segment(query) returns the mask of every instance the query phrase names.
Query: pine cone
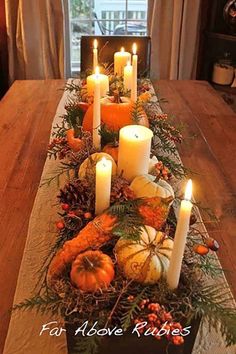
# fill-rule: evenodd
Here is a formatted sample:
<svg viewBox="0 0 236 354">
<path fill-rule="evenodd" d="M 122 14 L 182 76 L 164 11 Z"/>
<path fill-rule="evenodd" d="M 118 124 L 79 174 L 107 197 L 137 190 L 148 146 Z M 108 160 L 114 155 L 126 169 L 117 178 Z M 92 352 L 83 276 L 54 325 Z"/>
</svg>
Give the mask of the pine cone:
<svg viewBox="0 0 236 354">
<path fill-rule="evenodd" d="M 111 189 L 111 204 L 112 204 L 118 201 L 120 202 L 125 201 L 132 199 L 135 199 L 135 195 L 133 191 L 130 189 L 129 184 L 129 183 L 125 178 L 121 177 L 117 177 L 113 179 Z"/>
<path fill-rule="evenodd" d="M 63 189 L 60 189 L 60 193 L 58 196 L 60 203 L 67 204 L 73 209 L 75 210 L 80 209 L 81 213 L 89 211 L 92 212 L 94 211 L 94 199 L 95 201 L 94 189 L 87 180 L 83 180 L 77 179 L 72 182 L 67 183 Z"/>
</svg>

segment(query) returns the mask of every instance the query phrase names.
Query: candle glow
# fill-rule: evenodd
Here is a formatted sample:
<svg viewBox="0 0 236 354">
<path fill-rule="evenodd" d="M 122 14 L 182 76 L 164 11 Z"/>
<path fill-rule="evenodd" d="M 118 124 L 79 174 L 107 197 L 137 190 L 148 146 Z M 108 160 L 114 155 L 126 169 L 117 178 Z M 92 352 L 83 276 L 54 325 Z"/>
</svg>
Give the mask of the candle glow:
<svg viewBox="0 0 236 354">
<path fill-rule="evenodd" d="M 132 59 L 132 65 L 133 69 L 132 76 L 131 96 L 131 100 L 135 102 L 137 101 L 137 70 L 138 62 L 137 47 L 136 43 L 133 43 L 132 50 L 133 54 Z"/>
<path fill-rule="evenodd" d="M 100 73 L 100 71 L 98 66 L 96 66 L 95 70 L 95 74 L 97 78 L 98 78 L 98 77 Z"/>
<path fill-rule="evenodd" d="M 192 180 L 190 180 L 192 179 L 188 180 L 185 191 L 185 194 L 184 199 L 190 201 L 191 201 L 192 193 Z"/>
<path fill-rule="evenodd" d="M 132 50 L 133 54 L 136 55 L 137 53 L 137 47 L 136 43 L 133 43 Z"/>
<path fill-rule="evenodd" d="M 119 76 L 123 76 L 124 72 L 124 69 L 128 62 L 129 61 L 131 61 L 131 54 L 128 52 L 126 52 L 124 47 L 121 47 L 120 51 L 115 53 L 114 54 L 114 73 L 118 75 Z"/>
<path fill-rule="evenodd" d="M 94 39 L 93 46 L 94 49 L 97 49 L 98 47 L 98 43 L 97 39 Z"/>
</svg>

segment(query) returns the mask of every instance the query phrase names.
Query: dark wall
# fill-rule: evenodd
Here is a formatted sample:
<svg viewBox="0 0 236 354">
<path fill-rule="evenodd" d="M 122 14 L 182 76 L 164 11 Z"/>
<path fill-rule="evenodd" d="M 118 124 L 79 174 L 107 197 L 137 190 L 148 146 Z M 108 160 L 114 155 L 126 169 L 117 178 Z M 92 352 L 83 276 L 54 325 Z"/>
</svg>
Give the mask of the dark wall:
<svg viewBox="0 0 236 354">
<path fill-rule="evenodd" d="M 236 62 L 236 35 L 232 33 L 229 27 L 224 20 L 223 15 L 223 9 L 228 0 L 202 0 L 201 7 L 200 41 L 198 57 L 197 79 L 211 81 L 213 66 L 216 61 L 223 58 L 226 53 L 229 53 L 231 58 L 233 62 Z"/>
<path fill-rule="evenodd" d="M 6 27 L 5 6 L 5 2 L 4 0 L 0 0 L 0 98 L 4 95 L 8 88 L 8 58 L 7 39 Z"/>
</svg>

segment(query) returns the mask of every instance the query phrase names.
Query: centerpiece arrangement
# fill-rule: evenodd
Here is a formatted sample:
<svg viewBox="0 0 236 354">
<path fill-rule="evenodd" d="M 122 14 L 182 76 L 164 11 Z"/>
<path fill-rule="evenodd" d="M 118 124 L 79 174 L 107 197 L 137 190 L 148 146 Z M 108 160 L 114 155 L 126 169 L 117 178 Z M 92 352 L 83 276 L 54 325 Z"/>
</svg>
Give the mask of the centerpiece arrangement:
<svg viewBox="0 0 236 354">
<path fill-rule="evenodd" d="M 221 331 L 228 345 L 236 343 L 236 318 L 230 291 L 225 285 L 215 252 L 219 249 L 218 243 L 207 235 L 198 214 L 198 203 L 192 200 L 192 180 L 186 180 L 188 172 L 181 164 L 176 147 L 183 139 L 179 128 L 175 128 L 168 116 L 160 111 L 157 100 L 149 80 L 143 79 L 137 80 L 138 58 L 136 44 L 132 49 L 132 55 L 123 48 L 114 55 L 114 72 L 111 66 L 104 65 L 98 68 L 98 44 L 95 39 L 93 51 L 94 59 L 94 73 L 80 80 L 70 81 L 64 89 L 69 92 L 69 98 L 65 108 L 66 112 L 61 118 L 61 123 L 55 127 L 48 151 L 49 157 L 60 160 L 59 169 L 41 184 L 43 189 L 57 178 L 59 182 L 58 201 L 60 209 L 56 225 L 58 236 L 55 244 L 42 264 L 37 291 L 32 297 L 15 306 L 16 309 L 36 308 L 43 313 L 50 312 L 63 318 L 72 337 L 68 342 L 69 350 L 80 354 L 107 353 L 106 342 L 112 339 L 109 345 L 117 346 L 119 353 L 122 349 L 118 347 L 122 341 L 121 335 L 138 339 L 130 342 L 137 353 L 142 343 L 150 342 L 154 351 L 184 353 L 185 344 L 199 319 L 208 321 L 209 325 Z M 68 179 L 65 185 L 60 185 L 60 176 L 67 172 Z M 203 212 L 210 214 L 208 209 L 202 208 Z"/>
</svg>

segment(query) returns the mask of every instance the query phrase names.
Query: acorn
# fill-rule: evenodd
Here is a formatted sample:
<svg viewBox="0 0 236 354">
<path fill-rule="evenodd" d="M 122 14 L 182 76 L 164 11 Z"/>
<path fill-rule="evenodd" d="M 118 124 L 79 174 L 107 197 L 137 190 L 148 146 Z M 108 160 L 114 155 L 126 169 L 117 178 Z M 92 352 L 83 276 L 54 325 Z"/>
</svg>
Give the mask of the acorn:
<svg viewBox="0 0 236 354">
<path fill-rule="evenodd" d="M 196 223 L 197 219 L 195 214 L 191 214 L 190 219 L 190 225 L 192 225 Z"/>
<path fill-rule="evenodd" d="M 198 254 L 202 256 L 205 255 L 209 252 L 209 248 L 205 245 L 199 244 L 195 244 L 193 247 L 193 251 Z"/>
<path fill-rule="evenodd" d="M 218 251 L 219 247 L 219 244 L 215 239 L 211 238 L 206 238 L 205 241 L 205 243 L 209 249 L 210 248 L 212 251 L 216 251 L 214 252 Z"/>
</svg>

